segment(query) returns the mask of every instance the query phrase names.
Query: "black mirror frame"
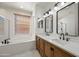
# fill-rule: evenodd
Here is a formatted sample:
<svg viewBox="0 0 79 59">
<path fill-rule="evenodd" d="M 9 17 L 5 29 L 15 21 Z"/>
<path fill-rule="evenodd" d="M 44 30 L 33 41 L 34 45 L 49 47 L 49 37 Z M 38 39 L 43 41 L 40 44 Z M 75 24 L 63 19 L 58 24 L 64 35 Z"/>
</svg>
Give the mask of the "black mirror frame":
<svg viewBox="0 0 79 59">
<path fill-rule="evenodd" d="M 56 12 L 56 33 L 59 34 L 58 31 L 58 12 L 67 7 L 70 6 L 76 2 L 72 2 L 72 3 L 64 7 Z M 73 36 L 74 37 L 79 36 L 79 32 L 78 35 L 67 35 L 69 36 Z M 78 16 L 79 14 L 79 1 L 78 3 Z M 78 24 L 79 22 L 79 16 L 78 18 Z M 78 27 L 78 33 L 79 31 L 79 25 Z"/>
<path fill-rule="evenodd" d="M 50 15 L 46 17 L 45 20 L 45 32 L 48 33 L 52 33 L 53 31 L 53 15 Z M 52 16 L 51 19 L 52 17 L 51 24 L 51 31 L 49 32 L 46 31 L 46 18 L 50 16 Z"/>
</svg>

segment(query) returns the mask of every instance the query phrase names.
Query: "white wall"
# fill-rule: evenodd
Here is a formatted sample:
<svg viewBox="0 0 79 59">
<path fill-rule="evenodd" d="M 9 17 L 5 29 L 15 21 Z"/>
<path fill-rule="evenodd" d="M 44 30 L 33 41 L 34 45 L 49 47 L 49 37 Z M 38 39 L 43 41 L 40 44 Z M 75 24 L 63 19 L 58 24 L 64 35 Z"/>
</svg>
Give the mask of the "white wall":
<svg viewBox="0 0 79 59">
<path fill-rule="evenodd" d="M 50 6 L 50 2 L 48 6 L 47 4 L 46 7 L 43 8 L 39 6 L 36 6 L 36 17 L 39 18 L 37 17 L 43 18 L 43 12 L 44 14 L 48 9 L 49 11 L 49 8 L 53 9 L 52 5 L 54 4 L 51 4 Z M 53 10 L 53 33 L 50 34 L 54 36 L 54 37 L 57 36 L 56 31 L 56 11 Z M 37 33 L 41 33 L 45 34 L 45 27 L 42 29 L 40 29 L 36 27 L 36 29 Z M 36 20 L 37 22 L 37 19 Z M 43 20 L 44 20 L 45 19 L 43 19 Z"/>
<path fill-rule="evenodd" d="M 34 40 L 34 29 L 33 31 L 34 27 L 33 28 L 34 25 L 34 17 L 31 18 L 31 22 L 30 26 L 31 24 L 30 29 L 30 33 L 28 34 L 15 34 L 15 20 L 14 13 L 19 13 L 20 14 L 33 16 L 31 12 L 25 11 L 14 9 L 6 8 L 0 7 L 0 15 L 4 16 L 4 18 L 5 16 L 7 20 L 8 19 L 9 23 L 9 27 L 8 31 L 9 29 L 10 38 L 11 40 L 20 41 L 25 41 Z M 6 28 L 7 28 L 7 27 L 6 26 Z M 7 35 L 8 35 L 8 34 L 7 33 Z"/>
<path fill-rule="evenodd" d="M 36 30 L 37 32 L 35 33 L 39 32 L 37 33 L 44 33 L 44 27 L 42 30 L 41 28 L 37 28 L 38 27 L 38 23 L 37 25 L 39 19 L 37 18 L 40 18 L 44 20 L 42 16 L 43 16 L 43 12 L 46 12 L 44 10 L 46 9 L 44 8 L 39 7 L 41 6 L 36 5 L 36 10 L 35 17 L 37 26 L 36 24 Z"/>
</svg>

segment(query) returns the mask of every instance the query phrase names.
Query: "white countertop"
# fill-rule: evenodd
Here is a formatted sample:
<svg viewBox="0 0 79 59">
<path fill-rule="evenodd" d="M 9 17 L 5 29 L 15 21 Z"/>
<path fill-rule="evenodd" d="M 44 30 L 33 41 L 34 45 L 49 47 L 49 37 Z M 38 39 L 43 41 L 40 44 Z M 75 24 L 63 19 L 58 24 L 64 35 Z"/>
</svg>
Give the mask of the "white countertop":
<svg viewBox="0 0 79 59">
<path fill-rule="evenodd" d="M 78 44 L 79 46 L 79 41 L 78 41 L 71 39 L 67 42 L 68 41 L 58 39 L 54 37 L 54 38 L 50 36 L 46 36 L 45 34 L 35 34 L 38 36 L 51 43 L 65 50 L 66 51 L 67 51 L 75 56 L 79 57 L 79 48 Z"/>
</svg>

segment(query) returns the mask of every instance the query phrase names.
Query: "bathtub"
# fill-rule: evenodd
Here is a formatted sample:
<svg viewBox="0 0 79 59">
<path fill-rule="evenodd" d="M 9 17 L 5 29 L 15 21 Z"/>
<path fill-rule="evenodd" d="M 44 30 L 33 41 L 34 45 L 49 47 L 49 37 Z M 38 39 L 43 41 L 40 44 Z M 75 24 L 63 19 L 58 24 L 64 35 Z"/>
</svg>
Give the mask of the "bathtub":
<svg viewBox="0 0 79 59">
<path fill-rule="evenodd" d="M 36 49 L 35 48 L 35 40 L 30 40 L 32 41 L 22 42 L 17 41 L 19 42 L 15 44 L 16 43 L 4 44 L 0 44 L 0 57 L 9 57 L 14 55 L 17 54 L 29 51 L 30 50 Z"/>
</svg>

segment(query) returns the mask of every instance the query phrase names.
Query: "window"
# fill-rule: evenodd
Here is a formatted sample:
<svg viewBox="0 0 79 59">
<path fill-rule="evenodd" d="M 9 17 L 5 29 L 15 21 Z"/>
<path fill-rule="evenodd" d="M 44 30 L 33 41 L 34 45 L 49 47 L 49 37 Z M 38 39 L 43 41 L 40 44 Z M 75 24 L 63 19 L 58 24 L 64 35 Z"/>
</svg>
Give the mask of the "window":
<svg viewBox="0 0 79 59">
<path fill-rule="evenodd" d="M 0 35 L 4 34 L 4 18 L 0 16 Z"/>
<path fill-rule="evenodd" d="M 30 18 L 32 17 L 23 15 L 17 14 L 15 14 L 15 33 L 18 34 L 22 34 L 26 33 L 24 34 L 29 33 L 30 29 Z"/>
</svg>

